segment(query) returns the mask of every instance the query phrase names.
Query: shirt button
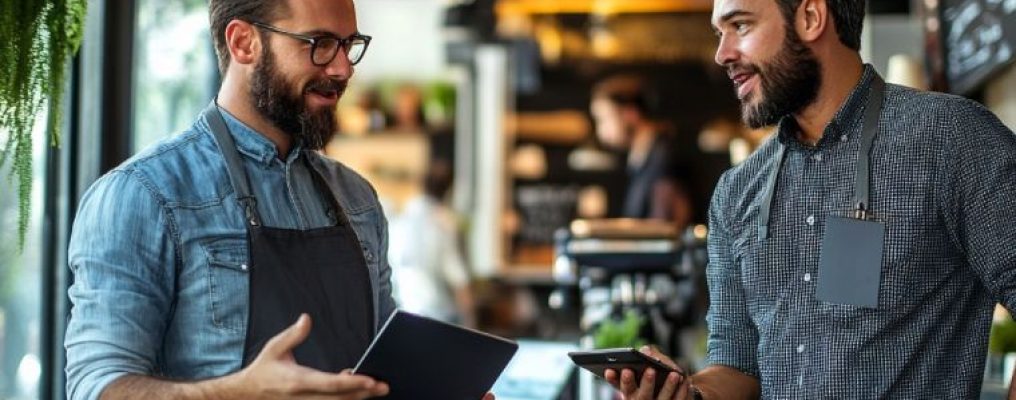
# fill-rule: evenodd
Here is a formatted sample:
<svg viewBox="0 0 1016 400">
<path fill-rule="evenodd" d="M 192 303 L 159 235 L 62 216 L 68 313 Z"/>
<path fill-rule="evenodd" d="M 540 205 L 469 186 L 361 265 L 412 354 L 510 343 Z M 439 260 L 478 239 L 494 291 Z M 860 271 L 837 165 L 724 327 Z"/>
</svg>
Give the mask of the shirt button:
<svg viewBox="0 0 1016 400">
<path fill-rule="evenodd" d="M 817 162 L 821 162 L 823 159 L 822 154 L 820 153 L 813 155 L 813 160 Z"/>
<path fill-rule="evenodd" d="M 805 282 L 810 282 L 811 280 L 811 278 L 810 273 L 806 273 L 803 278 Z"/>
<path fill-rule="evenodd" d="M 798 346 L 796 350 L 797 350 L 798 353 L 803 353 L 805 349 L 805 346 L 802 344 Z"/>
<path fill-rule="evenodd" d="M 241 264 L 240 269 L 244 271 L 247 271 L 248 269 L 248 265 L 246 264 Z"/>
<path fill-rule="evenodd" d="M 809 225 L 814 225 L 815 221 L 815 219 L 814 215 L 811 215 L 807 217 L 806 222 Z"/>
<path fill-rule="evenodd" d="M 848 135 L 842 135 L 840 138 L 841 142 L 847 142 L 849 140 Z"/>
</svg>

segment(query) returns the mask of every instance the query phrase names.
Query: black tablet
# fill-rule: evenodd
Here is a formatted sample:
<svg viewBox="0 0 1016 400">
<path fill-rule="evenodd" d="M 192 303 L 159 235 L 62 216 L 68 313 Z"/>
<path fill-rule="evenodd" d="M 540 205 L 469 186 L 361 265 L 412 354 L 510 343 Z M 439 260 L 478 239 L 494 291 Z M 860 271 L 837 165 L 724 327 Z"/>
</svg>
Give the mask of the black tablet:
<svg viewBox="0 0 1016 400">
<path fill-rule="evenodd" d="M 441 399 L 454 400 L 480 400 L 491 387 L 516 352 L 518 346 L 515 342 L 488 334 L 401 311 L 396 311 L 391 315 L 354 369 L 354 373 L 370 376 L 389 385 L 390 393 L 382 399 L 397 400 Z"/>
<path fill-rule="evenodd" d="M 685 371 L 668 366 L 658 359 L 647 355 L 632 348 L 619 348 L 617 349 L 606 349 L 586 351 L 570 352 L 569 355 L 575 364 L 591 372 L 601 378 L 605 378 L 604 374 L 607 369 L 612 369 L 619 373 L 624 369 L 630 369 L 635 373 L 636 381 L 640 381 L 643 373 L 646 368 L 652 367 L 656 373 L 654 395 L 659 393 L 666 380 L 667 375 L 671 372 L 676 372 L 686 377 Z"/>
</svg>

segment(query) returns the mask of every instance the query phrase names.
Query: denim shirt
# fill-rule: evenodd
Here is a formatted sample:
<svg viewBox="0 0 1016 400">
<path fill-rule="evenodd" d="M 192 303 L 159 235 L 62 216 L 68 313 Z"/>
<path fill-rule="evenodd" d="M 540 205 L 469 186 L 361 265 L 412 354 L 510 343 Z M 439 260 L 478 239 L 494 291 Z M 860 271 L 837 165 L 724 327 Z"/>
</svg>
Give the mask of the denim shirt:
<svg viewBox="0 0 1016 400">
<path fill-rule="evenodd" d="M 67 392 L 69 399 L 97 399 L 109 383 L 126 374 L 140 374 L 176 380 L 198 380 L 227 375 L 241 368 L 248 313 L 248 242 L 244 214 L 232 189 L 224 161 L 205 119 L 200 117 L 190 129 L 151 147 L 96 181 L 82 199 L 71 235 L 67 258 L 75 280 L 68 293 L 73 305 L 65 339 L 67 358 Z M 375 329 L 394 308 L 391 293 L 386 221 L 373 188 L 355 172 L 314 152 L 294 148 L 285 160 L 280 159 L 274 144 L 223 110 L 223 115 L 238 147 L 264 226 L 302 230 L 333 225 L 336 220 L 327 212 L 330 202 L 316 187 L 308 163 L 322 174 L 347 215 L 361 245 L 368 266 L 373 297 Z"/>
</svg>

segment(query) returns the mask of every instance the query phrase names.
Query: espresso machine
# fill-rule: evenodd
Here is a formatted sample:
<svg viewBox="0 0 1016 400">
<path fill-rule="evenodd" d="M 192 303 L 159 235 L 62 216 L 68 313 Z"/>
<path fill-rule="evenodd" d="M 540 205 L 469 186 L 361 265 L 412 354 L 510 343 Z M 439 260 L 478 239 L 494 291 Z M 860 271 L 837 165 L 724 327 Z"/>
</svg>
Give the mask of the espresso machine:
<svg viewBox="0 0 1016 400">
<path fill-rule="evenodd" d="M 593 337 L 598 328 L 607 321 L 618 320 L 633 313 L 642 321 L 638 336 L 644 343 L 653 344 L 666 354 L 679 358 L 683 355 L 680 337 L 681 330 L 702 321 L 707 304 L 704 282 L 704 271 L 708 257 L 705 245 L 707 228 L 699 224 L 680 232 L 670 223 L 663 221 L 627 219 L 576 220 L 566 229 L 558 230 L 555 239 L 554 277 L 560 288 L 549 297 L 551 308 L 560 309 L 576 307 L 580 317 L 579 326 L 583 333 L 581 347 L 594 348 Z M 580 399 L 608 398 L 609 391 L 597 387 L 590 375 L 580 375 L 579 387 Z"/>
</svg>

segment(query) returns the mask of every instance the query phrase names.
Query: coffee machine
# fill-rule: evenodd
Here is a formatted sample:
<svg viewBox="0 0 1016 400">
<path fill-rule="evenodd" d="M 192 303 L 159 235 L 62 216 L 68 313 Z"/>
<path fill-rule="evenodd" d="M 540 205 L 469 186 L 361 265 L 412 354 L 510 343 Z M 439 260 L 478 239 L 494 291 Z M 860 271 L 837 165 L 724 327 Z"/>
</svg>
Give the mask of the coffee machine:
<svg viewBox="0 0 1016 400">
<path fill-rule="evenodd" d="M 554 279 L 560 287 L 549 298 L 551 308 L 560 309 L 576 307 L 580 316 L 579 326 L 583 333 L 581 347 L 594 348 L 597 332 L 603 324 L 622 319 L 626 316 L 635 315 L 641 323 L 637 335 L 641 342 L 654 345 L 666 354 L 679 358 L 685 353 L 680 338 L 681 331 L 702 321 L 707 304 L 703 272 L 708 258 L 705 243 L 707 228 L 699 224 L 681 232 L 666 221 L 626 219 L 603 220 L 576 220 L 566 229 L 558 230 L 555 239 Z M 581 375 L 579 384 L 580 398 L 601 398 L 591 376 Z"/>
</svg>

